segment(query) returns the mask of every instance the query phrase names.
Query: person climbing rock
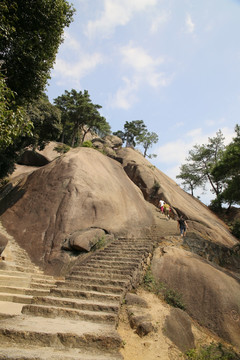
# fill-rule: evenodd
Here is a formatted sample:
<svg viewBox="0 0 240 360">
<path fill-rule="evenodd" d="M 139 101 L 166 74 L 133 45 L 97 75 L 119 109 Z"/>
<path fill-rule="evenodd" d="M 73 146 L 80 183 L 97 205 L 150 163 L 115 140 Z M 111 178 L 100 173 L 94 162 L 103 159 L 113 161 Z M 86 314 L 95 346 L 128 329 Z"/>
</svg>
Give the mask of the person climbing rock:
<svg viewBox="0 0 240 360">
<path fill-rule="evenodd" d="M 160 199 L 159 202 L 158 208 L 159 207 L 162 214 L 164 213 L 164 206 L 165 202 L 164 201 Z"/>
<path fill-rule="evenodd" d="M 179 220 L 178 218 L 178 229 L 179 227 L 181 237 L 182 237 L 186 236 L 186 232 L 188 227 L 187 223 L 184 219 L 183 216 L 180 216 Z"/>
<path fill-rule="evenodd" d="M 165 203 L 163 207 L 164 209 L 164 213 L 168 220 L 170 219 L 170 205 L 166 203 Z"/>
</svg>

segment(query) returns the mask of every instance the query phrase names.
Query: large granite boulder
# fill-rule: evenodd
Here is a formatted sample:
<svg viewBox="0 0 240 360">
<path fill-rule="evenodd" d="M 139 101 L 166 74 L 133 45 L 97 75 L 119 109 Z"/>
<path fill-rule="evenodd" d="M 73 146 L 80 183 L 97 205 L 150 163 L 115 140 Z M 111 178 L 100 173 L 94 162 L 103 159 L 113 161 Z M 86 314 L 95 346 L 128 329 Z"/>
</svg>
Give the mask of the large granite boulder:
<svg viewBox="0 0 240 360">
<path fill-rule="evenodd" d="M 153 223 L 152 206 L 146 202 L 140 190 L 128 177 L 118 162 L 107 157 L 96 150 L 88 148 L 77 148 L 58 158 L 47 165 L 36 170 L 26 177 L 2 200 L 1 209 L 6 209 L 1 216 L 1 220 L 6 229 L 29 254 L 34 262 L 45 268 L 54 267 L 57 272 L 68 260 L 68 252 L 61 250 L 64 241 L 73 233 L 94 228 L 103 229 L 106 234 L 123 235 L 139 235 Z"/>
<path fill-rule="evenodd" d="M 152 264 L 152 271 L 155 278 L 160 281 L 165 283 L 167 287 L 182 295 L 183 302 L 189 315 L 198 321 L 201 325 L 206 327 L 222 338 L 239 347 L 240 347 L 240 315 L 240 285 L 237 280 L 223 269 L 205 260 L 197 255 L 179 248 L 167 247 L 163 250 L 158 248 L 155 252 Z"/>
<path fill-rule="evenodd" d="M 146 200 L 157 206 L 159 199 L 162 199 L 170 205 L 176 212 L 179 215 L 183 214 L 188 221 L 189 230 L 198 234 L 203 238 L 208 240 L 228 247 L 233 247 L 238 241 L 230 234 L 226 225 L 201 202 L 181 189 L 174 181 L 154 166 L 140 153 L 130 148 L 122 148 L 117 151 L 117 156 L 128 176 L 141 190 Z"/>
</svg>

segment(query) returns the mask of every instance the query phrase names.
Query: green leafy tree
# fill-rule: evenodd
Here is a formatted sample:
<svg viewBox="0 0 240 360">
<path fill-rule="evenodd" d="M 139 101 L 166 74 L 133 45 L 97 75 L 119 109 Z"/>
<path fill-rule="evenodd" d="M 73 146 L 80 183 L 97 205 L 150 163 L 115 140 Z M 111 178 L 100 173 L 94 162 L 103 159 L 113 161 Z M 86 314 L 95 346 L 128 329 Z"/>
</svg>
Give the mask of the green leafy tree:
<svg viewBox="0 0 240 360">
<path fill-rule="evenodd" d="M 100 135 L 106 135 L 110 133 L 110 126 L 107 122 L 105 118 L 100 115 L 99 110 L 101 106 L 91 102 L 90 96 L 87 90 L 82 91 L 78 92 L 73 89 L 70 92 L 65 90 L 65 93 L 54 100 L 54 102 L 60 110 L 62 114 L 62 125 L 63 127 L 61 137 L 61 141 L 73 146 L 83 143 L 87 133 L 92 132 L 96 133 Z"/>
<path fill-rule="evenodd" d="M 10 89 L 16 93 L 16 100 L 18 104 L 24 104 L 38 97 L 41 92 L 43 91 L 50 76 L 50 70 L 53 66 L 59 46 L 63 39 L 63 29 L 71 23 L 74 11 L 71 5 L 65 0 L 1 0 L 0 7 L 0 59 L 3 65 L 7 79 L 7 84 Z"/>
<path fill-rule="evenodd" d="M 143 146 L 144 152 L 143 154 L 145 158 L 146 156 L 150 158 L 158 156 L 155 154 L 149 154 L 148 156 L 147 152 L 152 146 L 154 144 L 158 142 L 158 135 L 154 132 L 144 131 L 138 136 L 137 137 L 137 143 Z"/>
<path fill-rule="evenodd" d="M 124 134 L 126 143 L 126 147 L 132 146 L 135 147 L 136 145 L 137 140 L 146 130 L 146 126 L 143 121 L 144 120 L 136 120 L 129 122 L 127 121 L 124 125 Z"/>
<path fill-rule="evenodd" d="M 198 173 L 197 169 L 194 163 L 189 163 L 191 164 L 185 164 L 181 165 L 180 170 L 180 174 L 176 176 L 178 178 L 182 180 L 182 186 L 183 184 L 185 190 L 188 191 L 190 191 L 191 195 L 194 196 L 194 191 L 197 187 L 202 186 L 204 182 L 203 177 L 201 177 Z"/>
<path fill-rule="evenodd" d="M 5 80 L 1 74 L 0 76 L 0 151 L 1 151 L 14 143 L 15 140 L 21 135 L 31 134 L 32 122 L 28 119 L 26 119 L 26 114 L 23 108 L 15 105 L 14 98 L 14 93 L 7 86 Z"/>
<path fill-rule="evenodd" d="M 211 190 L 218 198 L 222 191 L 223 187 L 223 183 L 220 179 L 216 177 L 212 171 L 214 167 L 218 164 L 225 148 L 224 143 L 224 138 L 220 129 L 213 138 L 208 138 L 208 144 L 196 145 L 189 151 L 189 155 L 187 159 L 186 158 L 187 162 L 186 166 L 182 165 L 180 175 L 179 173 L 178 177 L 183 179 L 186 186 L 186 182 L 191 190 L 191 186 L 195 187 L 200 186 L 204 187 L 206 183 L 210 183 Z"/>
<path fill-rule="evenodd" d="M 42 150 L 49 141 L 56 141 L 59 137 L 61 133 L 62 128 L 61 121 L 61 111 L 55 106 L 50 103 L 46 95 L 42 95 L 39 99 L 33 102 L 28 106 L 27 111 L 27 115 L 33 124 L 34 127 L 32 133 L 32 137 L 25 137 L 25 144 L 26 146 L 30 145 L 35 148 Z"/>
<path fill-rule="evenodd" d="M 233 139 L 231 143 L 227 146 L 224 152 L 223 152 L 220 160 L 215 166 L 212 170 L 212 174 L 218 181 L 223 183 L 223 191 L 221 195 L 223 201 L 227 202 L 230 205 L 235 203 L 240 205 L 240 185 L 239 187 L 240 181 L 240 126 L 236 124 L 235 131 L 236 135 Z"/>
</svg>

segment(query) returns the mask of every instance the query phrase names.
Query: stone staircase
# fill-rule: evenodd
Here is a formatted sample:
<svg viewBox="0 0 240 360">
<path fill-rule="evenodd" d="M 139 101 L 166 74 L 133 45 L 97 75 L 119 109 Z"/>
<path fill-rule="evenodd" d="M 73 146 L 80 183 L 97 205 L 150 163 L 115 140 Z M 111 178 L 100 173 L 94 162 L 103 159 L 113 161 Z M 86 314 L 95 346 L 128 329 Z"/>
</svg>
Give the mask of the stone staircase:
<svg viewBox="0 0 240 360">
<path fill-rule="evenodd" d="M 63 279 L 57 279 L 41 274 L 39 270 L 27 261 L 26 253 L 19 257 L 20 262 L 10 263 L 8 269 L 0 269 L 0 314 L 1 312 L 1 305 L 7 302 L 19 306 L 18 313 L 13 311 L 0 318 L 0 360 L 50 360 L 118 360 L 122 359 L 120 352 L 122 341 L 116 330 L 118 322 L 118 315 L 122 301 L 127 291 L 137 286 L 148 263 L 154 247 L 154 241 L 151 237 L 130 239 L 122 238 L 114 241 L 104 248 L 93 253 L 83 262 L 76 263 L 69 274 Z"/>
</svg>

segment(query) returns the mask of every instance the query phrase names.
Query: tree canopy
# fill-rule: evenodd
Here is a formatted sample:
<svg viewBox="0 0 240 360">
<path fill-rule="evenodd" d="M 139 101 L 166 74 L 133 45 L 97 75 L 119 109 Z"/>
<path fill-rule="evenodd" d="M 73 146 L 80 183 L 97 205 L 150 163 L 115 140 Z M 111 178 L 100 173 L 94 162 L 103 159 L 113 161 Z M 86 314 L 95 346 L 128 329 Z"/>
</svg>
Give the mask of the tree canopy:
<svg viewBox="0 0 240 360">
<path fill-rule="evenodd" d="M 236 124 L 235 131 L 236 135 L 231 142 L 226 147 L 224 144 L 224 138 L 220 129 L 213 138 L 209 138 L 207 144 L 195 145 L 193 149 L 189 151 L 188 162 L 180 166 L 180 174 L 176 177 L 183 180 L 182 183 L 187 190 L 190 190 L 192 195 L 195 188 L 200 187 L 204 187 L 208 183 L 216 197 L 211 204 L 212 209 L 217 210 L 221 210 L 222 204 L 226 202 L 230 206 L 233 204 L 240 204 L 240 126 Z"/>
<path fill-rule="evenodd" d="M 60 137 L 61 141 L 71 146 L 76 146 L 83 143 L 84 140 L 87 133 L 91 131 L 103 135 L 110 134 L 110 126 L 104 117 L 100 115 L 99 111 L 101 108 L 101 106 L 97 104 L 93 104 L 90 98 L 90 96 L 87 90 L 77 92 L 74 88 L 70 92 L 66 90 L 64 94 L 54 99 L 54 102 L 61 112 L 62 116 L 62 132 Z"/>
<path fill-rule="evenodd" d="M 50 70 L 53 66 L 58 49 L 60 44 L 63 40 L 63 29 L 71 23 L 74 11 L 71 5 L 65 0 L 1 0 L 0 7 L 0 60 L 7 79 L 7 86 L 16 93 L 16 103 L 21 104 L 28 103 L 33 99 L 37 98 L 44 89 L 50 76 Z"/>
<path fill-rule="evenodd" d="M 211 184 L 210 185 L 211 191 L 217 196 L 221 193 L 222 189 L 222 184 L 221 180 L 215 177 L 212 171 L 213 169 L 219 162 L 224 150 L 224 138 L 220 129 L 213 138 L 208 138 L 208 144 L 196 145 L 189 151 L 189 155 L 186 160 L 187 160 L 187 164 L 182 165 L 180 169 L 180 173 L 177 178 L 183 179 L 184 183 L 182 183 L 190 189 L 192 194 L 195 187 L 203 186 L 207 183 Z"/>
<path fill-rule="evenodd" d="M 147 155 L 147 150 L 151 147 L 153 143 L 157 143 L 158 141 L 158 136 L 156 133 L 148 131 L 146 126 L 143 121 L 144 120 L 134 120 L 130 122 L 126 121 L 124 125 L 124 129 L 123 131 L 119 130 L 113 133 L 115 135 L 121 138 L 124 144 L 125 142 L 127 148 L 128 147 L 135 147 L 137 143 L 138 144 L 143 146 L 144 150 L 144 157 L 148 156 L 150 158 L 155 155 Z"/>
<path fill-rule="evenodd" d="M 7 86 L 5 80 L 1 74 L 0 76 L 0 151 L 2 151 L 14 143 L 17 138 L 22 135 L 31 135 L 32 125 L 31 120 L 26 118 L 26 114 L 23 108 L 15 105 L 14 97 L 14 93 Z"/>
<path fill-rule="evenodd" d="M 214 177 L 223 183 L 223 190 L 221 196 L 221 200 L 230 204 L 228 205 L 235 204 L 240 204 L 240 126 L 236 124 L 235 131 L 236 135 L 233 139 L 231 143 L 227 145 L 225 151 L 223 152 L 220 160 L 213 169 L 212 173 Z"/>
</svg>

